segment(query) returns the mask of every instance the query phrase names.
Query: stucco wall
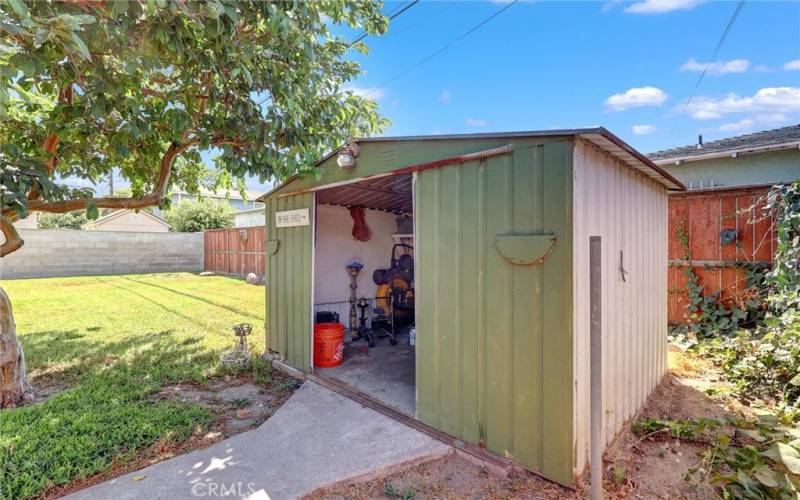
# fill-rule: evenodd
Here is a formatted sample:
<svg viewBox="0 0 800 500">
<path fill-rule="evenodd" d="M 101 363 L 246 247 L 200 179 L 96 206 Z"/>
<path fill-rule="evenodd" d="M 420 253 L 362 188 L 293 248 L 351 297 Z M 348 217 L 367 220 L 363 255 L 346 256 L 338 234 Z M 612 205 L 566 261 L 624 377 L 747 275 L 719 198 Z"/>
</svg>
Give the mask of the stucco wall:
<svg viewBox="0 0 800 500">
<path fill-rule="evenodd" d="M 203 271 L 203 233 L 147 233 L 59 230 L 23 230 L 18 231 L 26 244 L 21 249 L 0 260 L 0 279 L 70 276 L 81 275 L 105 275 L 160 272 Z"/>
<path fill-rule="evenodd" d="M 257 209 L 255 210 L 251 210 L 234 213 L 234 223 L 235 227 L 240 228 L 260 226 L 265 226 L 265 209 Z"/>
<path fill-rule="evenodd" d="M 800 149 L 786 150 L 742 155 L 735 158 L 730 157 L 686 162 L 676 165 L 668 163 L 661 166 L 689 188 L 707 187 L 717 186 L 740 186 L 770 184 L 800 179 Z"/>
<path fill-rule="evenodd" d="M 137 212 L 130 210 L 124 210 L 123 213 L 95 222 L 89 222 L 82 227 L 86 230 L 99 231 L 145 232 L 158 233 L 164 233 L 169 232 L 169 225 L 165 222 L 154 218 L 143 212 Z"/>
</svg>

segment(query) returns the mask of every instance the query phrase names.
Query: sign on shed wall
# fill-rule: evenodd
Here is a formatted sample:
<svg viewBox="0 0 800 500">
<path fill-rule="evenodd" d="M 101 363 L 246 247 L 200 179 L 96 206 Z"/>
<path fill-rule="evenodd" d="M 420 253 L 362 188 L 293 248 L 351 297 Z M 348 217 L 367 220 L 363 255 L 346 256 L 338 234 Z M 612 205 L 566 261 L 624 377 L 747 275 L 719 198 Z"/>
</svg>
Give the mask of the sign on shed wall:
<svg viewBox="0 0 800 500">
<path fill-rule="evenodd" d="M 286 227 L 308 226 L 310 222 L 309 212 L 308 208 L 293 210 L 275 212 L 275 223 L 277 228 Z"/>
</svg>

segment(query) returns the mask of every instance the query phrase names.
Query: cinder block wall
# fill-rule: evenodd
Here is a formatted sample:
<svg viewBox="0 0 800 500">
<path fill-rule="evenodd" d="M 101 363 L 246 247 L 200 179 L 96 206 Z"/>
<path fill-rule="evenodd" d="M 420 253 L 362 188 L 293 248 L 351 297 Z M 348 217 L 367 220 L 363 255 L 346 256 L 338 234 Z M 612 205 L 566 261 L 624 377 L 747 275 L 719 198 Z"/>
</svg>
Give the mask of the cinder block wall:
<svg viewBox="0 0 800 500">
<path fill-rule="evenodd" d="M 20 229 L 19 233 L 26 243 L 22 248 L 0 260 L 0 279 L 51 277 L 89 275 L 105 275 L 187 271 L 198 272 L 203 270 L 204 245 L 202 233 L 150 233 Z"/>
</svg>

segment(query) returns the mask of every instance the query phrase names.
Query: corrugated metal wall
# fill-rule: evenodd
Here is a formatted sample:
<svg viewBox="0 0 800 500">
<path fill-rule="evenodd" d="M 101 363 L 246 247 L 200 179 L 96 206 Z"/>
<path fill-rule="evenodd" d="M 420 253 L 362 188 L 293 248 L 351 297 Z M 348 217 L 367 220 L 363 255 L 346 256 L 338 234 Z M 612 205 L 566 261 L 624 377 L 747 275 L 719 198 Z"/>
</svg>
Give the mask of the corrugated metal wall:
<svg viewBox="0 0 800 500">
<path fill-rule="evenodd" d="M 267 237 L 266 250 L 268 258 L 266 279 L 267 283 L 267 348 L 282 355 L 287 361 L 296 367 L 306 370 L 311 368 L 312 299 L 311 301 L 314 213 L 314 193 L 283 197 L 274 196 L 267 201 Z M 310 226 L 275 228 L 275 212 L 307 208 L 310 212 Z M 277 242 L 277 250 L 274 254 L 270 252 Z"/>
<path fill-rule="evenodd" d="M 265 273 L 265 254 L 264 250 L 265 228 L 261 227 L 237 228 L 209 230 L 204 232 L 204 270 L 220 273 L 244 276 L 251 272 L 263 277 Z"/>
<path fill-rule="evenodd" d="M 688 322 L 686 307 L 689 303 L 686 291 L 687 280 L 684 274 L 687 260 L 704 261 L 692 267 L 705 287 L 705 294 L 720 292 L 723 301 L 734 300 L 745 288 L 745 269 L 736 265 L 751 262 L 771 262 L 777 246 L 776 236 L 771 218 L 762 218 L 762 208 L 756 211 L 751 208 L 758 203 L 764 204 L 768 187 L 699 192 L 689 192 L 671 195 L 669 202 L 669 322 L 683 324 Z M 735 242 L 725 245 L 720 243 L 720 232 L 724 229 L 734 229 L 740 234 Z"/>
<path fill-rule="evenodd" d="M 513 153 L 417 173 L 415 184 L 417 247 L 417 374 L 417 418 L 469 442 L 484 444 L 490 451 L 515 458 L 519 462 L 565 484 L 572 482 L 572 281 L 571 215 L 572 205 L 572 140 L 543 145 L 518 147 Z M 535 234 L 554 232 L 558 238 L 554 252 L 540 265 L 512 265 L 499 253 L 494 243 L 497 234 Z"/>
<path fill-rule="evenodd" d="M 667 295 L 667 210 L 668 196 L 664 187 L 625 166 L 594 146 L 578 141 L 575 150 L 574 241 L 575 406 L 576 473 L 581 473 L 588 463 L 590 422 L 589 413 L 590 390 L 589 273 L 589 236 L 602 236 L 602 280 L 603 398 L 606 443 L 610 442 L 623 425 L 641 406 L 666 371 Z M 626 271 L 624 282 L 620 268 Z"/>
</svg>

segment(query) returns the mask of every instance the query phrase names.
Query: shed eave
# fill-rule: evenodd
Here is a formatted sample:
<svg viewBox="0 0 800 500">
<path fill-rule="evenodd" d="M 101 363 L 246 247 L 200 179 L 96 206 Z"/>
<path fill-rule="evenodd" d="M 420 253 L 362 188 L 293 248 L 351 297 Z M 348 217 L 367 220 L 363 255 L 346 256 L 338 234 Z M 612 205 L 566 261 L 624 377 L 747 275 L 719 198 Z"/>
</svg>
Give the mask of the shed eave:
<svg viewBox="0 0 800 500">
<path fill-rule="evenodd" d="M 645 156 L 623 141 L 604 127 L 594 127 L 590 128 L 564 129 L 506 132 L 489 132 L 485 133 L 409 136 L 355 137 L 320 158 L 314 165 L 318 166 L 334 156 L 345 146 L 352 143 L 376 143 L 385 142 L 434 141 L 481 139 L 507 139 L 537 137 L 581 137 L 603 149 L 629 166 L 652 178 L 672 191 L 682 191 L 686 189 L 683 184 Z M 257 199 L 256 201 L 263 202 L 274 193 L 299 178 L 298 174 L 294 175 Z"/>
</svg>

